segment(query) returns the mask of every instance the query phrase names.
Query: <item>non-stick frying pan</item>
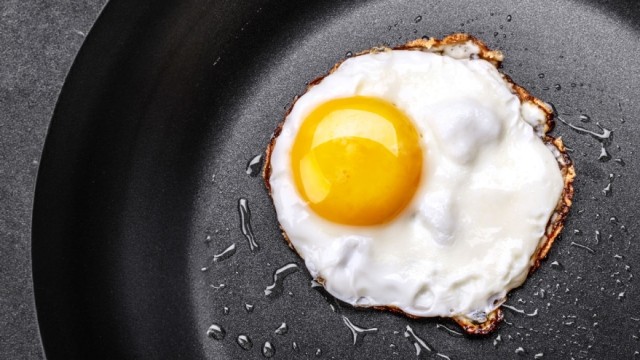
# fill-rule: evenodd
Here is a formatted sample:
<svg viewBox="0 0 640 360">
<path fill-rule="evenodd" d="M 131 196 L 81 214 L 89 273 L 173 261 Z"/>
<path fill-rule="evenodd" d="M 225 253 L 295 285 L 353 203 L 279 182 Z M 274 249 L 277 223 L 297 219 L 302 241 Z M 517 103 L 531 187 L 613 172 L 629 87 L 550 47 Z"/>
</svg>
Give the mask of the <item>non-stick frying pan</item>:
<svg viewBox="0 0 640 360">
<path fill-rule="evenodd" d="M 421 356 L 457 359 L 530 358 L 634 358 L 640 350 L 638 188 L 640 132 L 640 5 L 634 1 L 437 1 L 133 1 L 113 0 L 107 5 L 84 44 L 67 79 L 50 126 L 37 183 L 33 231 L 33 266 L 38 317 L 46 355 L 51 359 L 138 359 L 261 358 L 267 341 L 278 358 L 386 359 L 416 357 L 416 345 Z M 460 31 L 472 33 L 506 54 L 503 70 L 539 97 L 554 104 L 560 117 L 583 131 L 558 122 L 555 132 L 570 148 L 578 174 L 574 206 L 564 232 L 540 270 L 508 298 L 505 320 L 496 332 L 486 337 L 463 337 L 454 323 L 441 319 L 412 320 L 386 312 L 353 309 L 314 287 L 302 261 L 287 247 L 279 232 L 274 211 L 260 178 L 246 174 L 249 161 L 264 151 L 272 132 L 295 95 L 303 92 L 306 82 L 322 74 L 347 53 L 385 44 L 393 46 L 424 35 L 438 37 Z M 276 270 L 294 262 L 300 269 L 279 280 L 277 295 L 264 296 Z M 352 332 L 344 323 L 343 316 L 362 328 L 379 328 L 353 344 Z M 243 214 L 260 249 L 252 252 L 241 222 Z M 210 259 L 234 244 L 235 248 L 214 263 Z M 431 350 L 425 348 L 407 331 L 407 325 Z M 602 128 L 613 131 L 611 138 L 601 140 Z M 224 329 L 224 334 L 207 331 L 214 324 Z M 247 203 L 249 212 L 240 209 L 240 199 Z M 274 332 L 285 322 L 288 331 Z"/>
</svg>

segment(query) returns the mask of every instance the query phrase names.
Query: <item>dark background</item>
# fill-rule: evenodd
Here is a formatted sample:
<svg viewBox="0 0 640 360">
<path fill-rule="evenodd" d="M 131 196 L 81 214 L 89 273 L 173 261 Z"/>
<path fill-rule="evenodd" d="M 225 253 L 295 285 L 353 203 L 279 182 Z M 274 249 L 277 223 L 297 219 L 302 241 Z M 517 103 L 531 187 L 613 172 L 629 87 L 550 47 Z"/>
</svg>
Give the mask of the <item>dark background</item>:
<svg viewBox="0 0 640 360">
<path fill-rule="evenodd" d="M 34 359 L 43 358 L 35 314 L 31 276 L 30 233 L 33 198 L 37 169 L 49 122 L 66 75 L 87 33 L 107 0 L 42 1 L 30 0 L 0 0 L 0 9 L 0 283 L 0 359 Z"/>
</svg>

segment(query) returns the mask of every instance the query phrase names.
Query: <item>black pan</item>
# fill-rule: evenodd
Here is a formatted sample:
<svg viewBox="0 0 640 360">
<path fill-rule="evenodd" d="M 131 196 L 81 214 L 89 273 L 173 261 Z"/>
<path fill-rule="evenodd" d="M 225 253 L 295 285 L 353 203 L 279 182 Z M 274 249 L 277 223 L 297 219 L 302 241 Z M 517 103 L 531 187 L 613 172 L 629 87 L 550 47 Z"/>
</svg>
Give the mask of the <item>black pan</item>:
<svg viewBox="0 0 640 360">
<path fill-rule="evenodd" d="M 449 358 L 633 358 L 640 350 L 640 319 L 638 199 L 640 115 L 640 7 L 637 1 L 375 1 L 136 1 L 112 0 L 104 10 L 78 56 L 62 91 L 49 131 L 37 183 L 33 229 L 33 266 L 38 317 L 45 351 L 49 359 L 135 359 L 261 358 L 265 342 L 272 344 L 276 358 L 388 359 L 416 357 L 415 338 L 403 336 L 408 325 L 433 351 L 422 349 L 420 356 Z M 496 332 L 486 337 L 463 337 L 454 323 L 440 319 L 413 320 L 386 312 L 352 309 L 310 286 L 310 277 L 299 258 L 288 249 L 279 232 L 274 211 L 260 178 L 246 174 L 248 161 L 264 151 L 273 130 L 295 95 L 303 91 L 306 82 L 324 73 L 347 53 L 383 44 L 394 45 L 425 35 L 439 37 L 457 31 L 470 32 L 506 54 L 503 70 L 542 99 L 553 103 L 563 120 L 593 132 L 576 131 L 559 122 L 555 131 L 569 145 L 578 173 L 575 202 L 565 230 L 540 270 L 509 298 L 504 321 Z M 284 280 L 281 294 L 265 297 L 265 288 L 273 282 L 273 272 L 291 262 L 301 267 Z M 252 252 L 241 228 L 239 201 L 247 199 L 251 225 L 259 249 Z M 342 315 L 360 327 L 380 329 L 355 344 Z M 235 243 L 235 255 L 210 265 L 210 258 Z M 253 345 L 248 351 L 237 343 L 238 335 L 246 335 Z M 224 328 L 226 336 L 215 334 L 206 334 L 212 323 Z M 614 132 L 612 137 L 602 141 L 599 125 Z M 289 327 L 286 334 L 274 333 L 283 322 Z M 603 145 L 609 156 L 598 159 Z"/>
</svg>

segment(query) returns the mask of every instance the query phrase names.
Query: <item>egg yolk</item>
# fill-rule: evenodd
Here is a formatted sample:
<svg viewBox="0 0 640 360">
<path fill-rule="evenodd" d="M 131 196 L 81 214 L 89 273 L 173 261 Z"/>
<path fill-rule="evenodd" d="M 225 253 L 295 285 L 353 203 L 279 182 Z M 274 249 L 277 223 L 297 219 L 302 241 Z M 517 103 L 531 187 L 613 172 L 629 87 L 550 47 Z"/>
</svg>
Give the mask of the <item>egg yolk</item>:
<svg viewBox="0 0 640 360">
<path fill-rule="evenodd" d="M 412 199 L 417 189 L 422 171 L 422 150 L 418 132 L 408 117 L 391 103 L 378 98 L 357 96 L 332 100 L 324 103 L 311 112 L 301 125 L 293 146 L 291 156 L 293 173 L 297 190 L 308 203 L 312 210 L 327 220 L 341 224 L 361 226 L 381 224 L 389 221 L 398 215 Z"/>
</svg>

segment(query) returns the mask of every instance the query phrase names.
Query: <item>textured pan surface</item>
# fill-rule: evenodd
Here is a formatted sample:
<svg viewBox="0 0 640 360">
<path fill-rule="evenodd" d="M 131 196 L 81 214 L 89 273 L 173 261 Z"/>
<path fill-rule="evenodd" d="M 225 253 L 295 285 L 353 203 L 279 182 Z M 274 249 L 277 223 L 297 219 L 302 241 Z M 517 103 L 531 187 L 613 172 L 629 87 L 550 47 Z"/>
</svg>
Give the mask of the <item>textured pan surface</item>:
<svg viewBox="0 0 640 360">
<path fill-rule="evenodd" d="M 636 284 L 640 250 L 637 239 L 640 165 L 634 152 L 640 141 L 639 112 L 640 80 L 640 10 L 635 2 L 564 1 L 544 3 L 488 0 L 477 2 L 447 1 L 296 2 L 278 1 L 113 1 L 108 5 L 86 41 L 66 82 L 47 139 L 36 191 L 33 234 L 34 277 L 37 308 L 45 349 L 49 358 L 260 358 L 264 341 L 273 343 L 276 358 L 292 358 L 294 340 L 302 357 L 314 357 L 319 348 L 322 358 L 402 358 L 416 356 L 411 334 L 403 336 L 407 326 L 435 350 L 454 359 L 492 359 L 544 353 L 544 358 L 629 358 L 640 349 L 640 290 Z M 441 320 L 413 320 L 389 313 L 354 309 L 335 302 L 309 285 L 311 280 L 297 257 L 282 240 L 271 203 L 260 178 L 245 174 L 247 161 L 264 151 L 272 132 L 294 96 L 305 90 L 305 81 L 325 72 L 349 52 L 381 45 L 395 46 L 424 35 L 439 37 L 455 32 L 469 32 L 507 55 L 502 70 L 537 97 L 554 104 L 563 120 L 601 134 L 596 122 L 615 133 L 605 145 L 612 159 L 600 162 L 600 141 L 594 136 L 578 132 L 559 122 L 551 135 L 563 137 L 578 173 L 573 207 L 562 235 L 550 250 L 547 262 L 508 300 L 502 325 L 488 338 L 468 338 L 447 332 L 439 323 L 456 330 L 454 323 Z M 276 269 L 293 261 L 302 268 L 284 280 L 284 294 L 270 299 L 263 294 Z M 240 229 L 238 198 L 247 198 L 258 251 L 252 253 Z M 377 327 L 379 332 L 365 336 L 357 347 L 341 316 L 364 328 Z M 237 253 L 201 272 L 210 257 L 235 243 Z M 207 337 L 207 328 L 215 322 L 227 331 L 223 341 Z M 235 342 L 239 334 L 247 334 L 254 346 L 247 352 Z M 290 329 L 283 336 L 273 333 L 284 321 Z M 590 115 L 590 122 L 580 122 L 579 114 Z M 603 193 L 614 174 L 608 197 Z M 252 312 L 245 311 L 245 304 L 255 305 Z"/>
</svg>

